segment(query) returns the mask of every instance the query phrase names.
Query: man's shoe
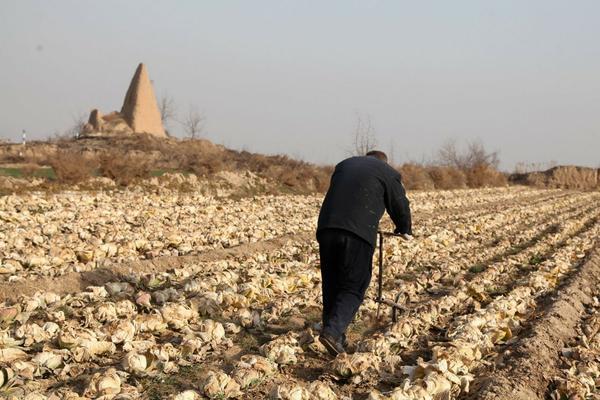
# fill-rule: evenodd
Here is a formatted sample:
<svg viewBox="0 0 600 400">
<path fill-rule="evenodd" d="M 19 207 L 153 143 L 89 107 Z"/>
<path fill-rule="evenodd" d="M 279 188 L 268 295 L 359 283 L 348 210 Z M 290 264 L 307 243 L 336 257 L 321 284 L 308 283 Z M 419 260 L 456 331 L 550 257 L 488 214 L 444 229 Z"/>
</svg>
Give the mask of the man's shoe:
<svg viewBox="0 0 600 400">
<path fill-rule="evenodd" d="M 330 335 L 322 333 L 319 337 L 319 340 L 324 346 L 330 354 L 334 357 L 341 353 L 345 353 L 344 347 L 341 341 L 334 338 Z"/>
<path fill-rule="evenodd" d="M 343 334 L 341 339 L 342 347 L 343 345 L 344 349 L 348 349 L 349 345 L 349 343 L 347 339 L 346 334 Z"/>
</svg>

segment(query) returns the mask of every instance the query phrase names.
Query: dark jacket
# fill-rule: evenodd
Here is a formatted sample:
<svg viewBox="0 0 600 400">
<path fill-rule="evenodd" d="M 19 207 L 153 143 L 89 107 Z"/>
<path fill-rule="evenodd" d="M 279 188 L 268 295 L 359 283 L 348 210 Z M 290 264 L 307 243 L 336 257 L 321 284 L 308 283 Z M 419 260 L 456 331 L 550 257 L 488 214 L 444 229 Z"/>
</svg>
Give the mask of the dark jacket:
<svg viewBox="0 0 600 400">
<path fill-rule="evenodd" d="M 377 233 L 379 222 L 386 209 L 396 226 L 395 233 L 412 234 L 410 209 L 408 200 L 398 172 L 386 163 L 376 158 L 367 156 L 349 158 L 336 165 L 329 188 L 322 205 L 318 221 L 317 232 L 323 229 L 332 228 L 342 229 L 354 233 L 375 247 Z"/>
</svg>

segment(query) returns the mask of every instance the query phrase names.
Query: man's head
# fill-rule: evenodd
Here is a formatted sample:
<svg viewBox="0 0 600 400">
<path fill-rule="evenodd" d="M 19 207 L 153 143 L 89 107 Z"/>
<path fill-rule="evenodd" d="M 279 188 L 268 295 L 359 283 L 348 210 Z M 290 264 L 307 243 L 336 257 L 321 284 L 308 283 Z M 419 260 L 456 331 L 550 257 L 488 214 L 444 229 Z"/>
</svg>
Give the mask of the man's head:
<svg viewBox="0 0 600 400">
<path fill-rule="evenodd" d="M 387 163 L 388 161 L 387 155 L 384 152 L 376 150 L 373 150 L 368 152 L 367 151 L 366 156 L 367 156 L 376 158 L 382 161 Z"/>
</svg>

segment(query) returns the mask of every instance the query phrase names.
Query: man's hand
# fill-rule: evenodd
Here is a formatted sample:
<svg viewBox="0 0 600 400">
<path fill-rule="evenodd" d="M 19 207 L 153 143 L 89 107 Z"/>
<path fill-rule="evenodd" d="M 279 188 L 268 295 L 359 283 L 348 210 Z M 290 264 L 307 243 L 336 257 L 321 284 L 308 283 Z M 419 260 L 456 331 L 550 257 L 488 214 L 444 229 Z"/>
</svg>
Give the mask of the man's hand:
<svg viewBox="0 0 600 400">
<path fill-rule="evenodd" d="M 406 241 L 410 241 L 414 239 L 413 235 L 408 233 L 402 233 L 398 228 L 394 230 L 394 234 L 400 237 L 404 240 Z"/>
</svg>

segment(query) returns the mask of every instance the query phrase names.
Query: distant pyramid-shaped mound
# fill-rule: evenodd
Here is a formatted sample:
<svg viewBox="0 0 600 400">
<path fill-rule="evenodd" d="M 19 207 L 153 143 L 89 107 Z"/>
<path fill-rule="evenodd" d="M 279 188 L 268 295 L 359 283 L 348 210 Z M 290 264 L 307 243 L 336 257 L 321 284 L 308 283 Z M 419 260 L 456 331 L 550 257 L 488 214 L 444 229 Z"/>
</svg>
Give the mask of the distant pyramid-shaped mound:
<svg viewBox="0 0 600 400">
<path fill-rule="evenodd" d="M 84 135 L 89 136 L 120 135 L 124 134 L 145 133 L 160 137 L 166 137 L 154 91 L 146 68 L 144 64 L 140 63 L 136 70 L 128 89 L 120 112 L 114 112 L 103 116 L 98 110 L 92 110 L 88 123 L 84 128 Z"/>
<path fill-rule="evenodd" d="M 133 131 L 139 133 L 149 133 L 158 136 L 165 136 L 165 132 L 162 124 L 161 117 L 156 98 L 145 65 L 140 63 L 130 84 L 121 110 L 121 114 Z"/>
</svg>

